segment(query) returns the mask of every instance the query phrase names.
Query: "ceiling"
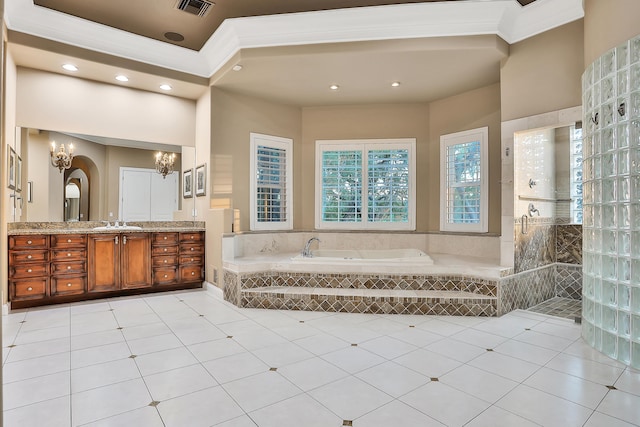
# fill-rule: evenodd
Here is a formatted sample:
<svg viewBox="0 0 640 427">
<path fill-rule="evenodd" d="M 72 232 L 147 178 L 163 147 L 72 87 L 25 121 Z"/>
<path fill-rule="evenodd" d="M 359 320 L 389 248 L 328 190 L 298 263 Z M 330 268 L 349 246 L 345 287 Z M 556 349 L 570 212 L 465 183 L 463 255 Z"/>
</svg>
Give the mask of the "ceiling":
<svg viewBox="0 0 640 427">
<path fill-rule="evenodd" d="M 514 0 L 447 0 L 443 1 L 331 0 L 218 0 L 205 17 L 200 18 L 176 9 L 176 0 L 5 0 L 5 13 L 8 29 L 8 49 L 17 65 L 148 91 L 163 93 L 157 86 L 165 82 L 173 87 L 169 95 L 197 100 L 211 85 L 227 90 L 299 106 L 378 103 L 428 102 L 499 82 L 501 61 L 507 57 L 510 43 L 582 17 L 582 0 L 540 0 L 523 8 Z M 163 35 L 168 31 L 184 34 L 185 42 L 172 42 Z M 80 70 L 71 74 L 60 67 L 67 62 L 76 64 Z M 116 74 L 124 74 L 130 79 L 127 83 L 115 82 Z M 241 71 L 233 71 L 233 65 L 242 65 Z M 328 89 L 333 84 L 340 86 L 338 90 Z M 323 12 L 286 14 L 318 10 Z"/>
<path fill-rule="evenodd" d="M 34 4 L 100 24 L 120 29 L 135 34 L 199 51 L 225 19 L 291 13 L 408 3 L 419 3 L 441 1 L 467 1 L 465 0 L 253 0 L 185 0 L 195 6 L 204 1 L 210 1 L 214 4 L 203 17 L 192 14 L 177 8 L 181 0 L 117 0 L 97 1 L 75 0 L 33 0 Z M 167 38 L 166 33 L 181 34 L 185 39 L 177 41 Z"/>
</svg>

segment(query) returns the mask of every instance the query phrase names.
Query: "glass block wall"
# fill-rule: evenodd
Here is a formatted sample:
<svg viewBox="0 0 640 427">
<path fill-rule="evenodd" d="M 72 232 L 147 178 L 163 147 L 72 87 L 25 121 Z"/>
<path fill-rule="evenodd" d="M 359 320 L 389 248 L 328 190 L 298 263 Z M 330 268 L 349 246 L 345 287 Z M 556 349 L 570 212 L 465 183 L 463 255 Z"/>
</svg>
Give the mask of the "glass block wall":
<svg viewBox="0 0 640 427">
<path fill-rule="evenodd" d="M 582 78 L 583 88 L 583 180 L 583 223 L 584 229 L 583 252 L 583 337 L 590 345 L 607 355 L 640 370 L 640 35 L 605 53 L 587 68 Z"/>
</svg>

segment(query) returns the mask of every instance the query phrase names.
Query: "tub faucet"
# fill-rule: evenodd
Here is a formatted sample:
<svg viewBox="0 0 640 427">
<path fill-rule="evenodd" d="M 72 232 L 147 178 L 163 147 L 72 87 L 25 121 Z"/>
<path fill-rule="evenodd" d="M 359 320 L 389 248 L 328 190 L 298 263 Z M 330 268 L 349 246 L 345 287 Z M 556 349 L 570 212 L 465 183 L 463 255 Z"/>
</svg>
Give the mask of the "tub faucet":
<svg viewBox="0 0 640 427">
<path fill-rule="evenodd" d="M 319 244 L 321 241 L 320 239 L 316 237 L 311 237 L 307 242 L 302 252 L 302 256 L 305 257 L 311 257 L 310 246 L 313 241 L 317 241 Z"/>
<path fill-rule="evenodd" d="M 540 213 L 538 209 L 534 207 L 533 203 L 529 203 L 528 209 L 529 211 L 529 216 L 532 217 L 533 217 L 533 213 L 537 213 L 539 217 L 540 215 Z"/>
</svg>

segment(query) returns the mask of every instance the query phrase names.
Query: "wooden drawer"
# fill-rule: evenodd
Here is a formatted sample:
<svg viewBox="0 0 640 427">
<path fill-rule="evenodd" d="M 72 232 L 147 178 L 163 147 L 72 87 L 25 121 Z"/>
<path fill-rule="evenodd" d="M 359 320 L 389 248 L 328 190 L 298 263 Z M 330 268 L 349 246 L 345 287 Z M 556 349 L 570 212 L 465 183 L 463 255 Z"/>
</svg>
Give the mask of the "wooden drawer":
<svg viewBox="0 0 640 427">
<path fill-rule="evenodd" d="M 68 295 L 72 295 L 85 293 L 86 285 L 86 276 L 69 276 L 65 277 L 51 277 L 51 296 Z"/>
<path fill-rule="evenodd" d="M 51 264 L 51 274 L 56 275 L 81 274 L 86 273 L 86 262 L 83 260 L 76 260 L 78 261 L 62 262 L 55 262 Z"/>
<path fill-rule="evenodd" d="M 176 266 L 178 263 L 178 259 L 177 255 L 170 255 L 166 256 L 156 256 L 152 258 L 152 266 L 156 267 L 167 266 Z"/>
<path fill-rule="evenodd" d="M 176 244 L 171 246 L 153 246 L 152 249 L 152 256 L 167 255 L 177 255 L 178 253 L 179 248 Z"/>
<path fill-rule="evenodd" d="M 68 249 L 66 250 L 59 250 L 51 251 L 51 262 L 61 261 L 84 260 L 86 259 L 86 249 Z"/>
<path fill-rule="evenodd" d="M 180 241 L 181 243 L 190 242 L 199 242 L 203 240 L 203 233 L 201 232 L 186 232 L 188 233 L 182 232 L 184 233 L 180 233 Z"/>
<path fill-rule="evenodd" d="M 152 245 L 176 245 L 179 241 L 179 233 L 154 233 L 152 237 Z"/>
<path fill-rule="evenodd" d="M 52 248 L 82 248 L 86 247 L 87 240 L 87 236 L 83 234 L 72 234 L 70 235 L 52 235 L 50 244 Z"/>
<path fill-rule="evenodd" d="M 43 276 L 49 276 L 49 263 L 23 263 L 9 268 L 9 274 L 10 278 L 23 278 Z"/>
<path fill-rule="evenodd" d="M 201 243 L 181 243 L 180 248 L 180 254 L 185 256 L 190 254 L 195 255 L 200 255 L 204 253 L 204 245 Z"/>
<path fill-rule="evenodd" d="M 19 300 L 40 299 L 45 297 L 48 283 L 48 278 L 38 278 L 36 279 L 16 280 L 11 282 L 10 287 L 10 300 Z"/>
<path fill-rule="evenodd" d="M 203 265 L 203 256 L 201 255 L 181 255 L 180 258 L 180 264 L 183 265 Z"/>
<path fill-rule="evenodd" d="M 47 250 L 34 250 L 32 251 L 10 251 L 9 256 L 9 261 L 10 265 L 26 263 L 37 263 L 48 262 L 49 258 L 49 254 Z"/>
<path fill-rule="evenodd" d="M 202 266 L 196 265 L 190 265 L 186 266 L 180 266 L 180 280 L 185 283 L 191 282 L 195 282 L 204 280 L 203 275 L 203 270 Z"/>
<path fill-rule="evenodd" d="M 9 236 L 9 249 L 19 250 L 30 249 L 47 249 L 49 240 L 48 236 L 44 235 L 21 235 L 19 236 Z"/>
<path fill-rule="evenodd" d="M 153 285 L 158 285 L 177 284 L 177 267 L 163 267 L 161 268 L 153 268 Z"/>
</svg>

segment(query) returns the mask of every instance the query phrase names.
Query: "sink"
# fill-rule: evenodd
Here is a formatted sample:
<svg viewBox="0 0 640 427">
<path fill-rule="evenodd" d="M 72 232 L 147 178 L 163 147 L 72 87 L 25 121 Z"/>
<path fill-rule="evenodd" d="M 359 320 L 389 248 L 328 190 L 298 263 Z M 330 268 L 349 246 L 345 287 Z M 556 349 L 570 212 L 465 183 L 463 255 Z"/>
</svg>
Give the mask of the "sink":
<svg viewBox="0 0 640 427">
<path fill-rule="evenodd" d="M 138 226 L 132 226 L 126 225 L 128 226 L 104 226 L 94 227 L 93 230 L 96 231 L 126 231 L 141 230 L 142 228 Z"/>
</svg>

